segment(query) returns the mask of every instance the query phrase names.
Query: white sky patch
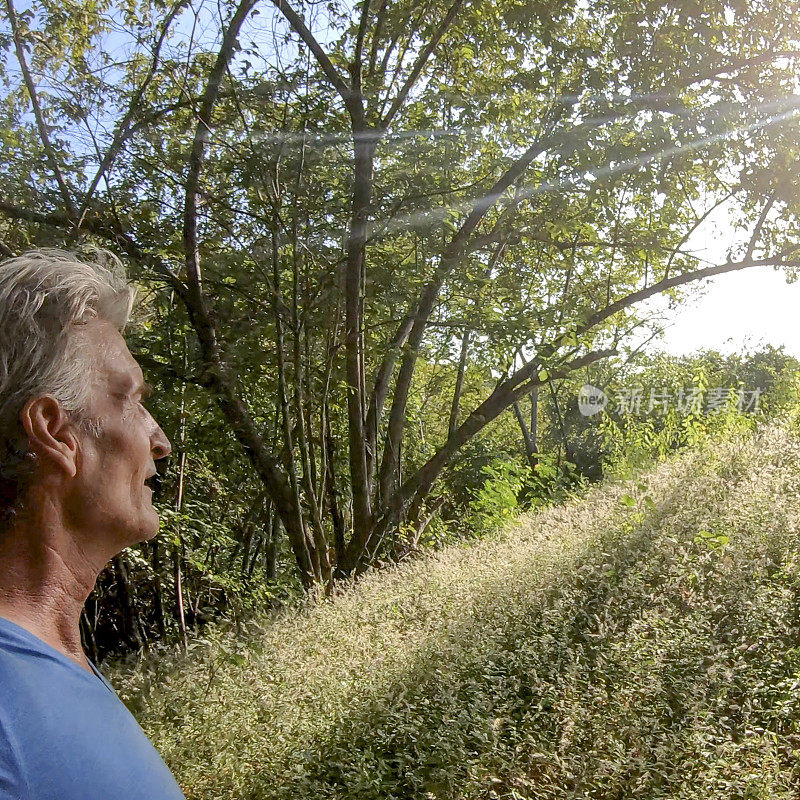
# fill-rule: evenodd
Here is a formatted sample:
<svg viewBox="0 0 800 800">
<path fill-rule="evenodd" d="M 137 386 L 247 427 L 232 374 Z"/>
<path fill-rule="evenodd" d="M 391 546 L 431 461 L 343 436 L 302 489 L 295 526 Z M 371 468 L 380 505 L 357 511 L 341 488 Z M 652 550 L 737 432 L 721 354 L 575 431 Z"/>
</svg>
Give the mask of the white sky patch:
<svg viewBox="0 0 800 800">
<path fill-rule="evenodd" d="M 800 358 L 800 281 L 787 284 L 785 271 L 768 266 L 750 268 L 721 275 L 701 283 L 692 296 L 673 309 L 668 309 L 668 302 L 662 297 L 654 298 L 644 307 L 664 315 L 664 335 L 645 346 L 645 350 L 657 348 L 679 355 L 703 349 L 714 349 L 726 354 L 757 349 L 763 345 L 784 346 L 788 353 Z M 687 249 L 707 260 L 709 264 L 727 262 L 729 248 L 737 241 L 742 241 L 742 232 L 736 233 L 730 224 L 723 205 L 687 243 Z"/>
<path fill-rule="evenodd" d="M 785 274 L 770 267 L 754 267 L 739 272 L 720 276 L 706 282 L 707 288 L 701 297 L 684 302 L 677 309 L 666 312 L 670 325 L 666 327 L 663 339 L 653 341 L 654 345 L 675 354 L 684 354 L 701 349 L 713 349 L 728 353 L 757 349 L 761 344 L 783 345 L 788 353 L 800 358 L 800 282 L 787 284 Z M 666 308 L 666 302 L 661 300 L 652 307 L 662 309 Z"/>
</svg>

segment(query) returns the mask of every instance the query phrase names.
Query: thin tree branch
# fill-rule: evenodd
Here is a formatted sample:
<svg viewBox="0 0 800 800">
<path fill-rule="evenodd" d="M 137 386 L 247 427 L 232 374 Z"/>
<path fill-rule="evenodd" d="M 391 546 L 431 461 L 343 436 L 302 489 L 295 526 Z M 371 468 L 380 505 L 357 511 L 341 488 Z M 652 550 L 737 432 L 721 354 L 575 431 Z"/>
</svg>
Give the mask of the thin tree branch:
<svg viewBox="0 0 800 800">
<path fill-rule="evenodd" d="M 593 119 L 576 127 L 570 132 L 556 134 L 540 139 L 515 161 L 495 183 L 487 194 L 476 199 L 467 217 L 444 250 L 438 267 L 416 302 L 416 310 L 407 314 L 394 339 L 398 346 L 388 352 L 377 373 L 370 403 L 370 414 L 375 430 L 379 428 L 383 402 L 388 392 L 388 385 L 398 357 L 397 347 L 406 347 L 397 380 L 390 413 L 387 440 L 379 473 L 379 493 L 384 499 L 390 495 L 399 459 L 399 447 L 404 425 L 406 404 L 419 348 L 437 297 L 446 278 L 459 263 L 468 246 L 470 238 L 487 212 L 521 176 L 538 155 L 556 147 L 572 146 L 586 134 L 622 114 L 618 112 L 611 117 Z"/>
<path fill-rule="evenodd" d="M 380 121 L 380 127 L 386 129 L 405 102 L 408 95 L 416 83 L 425 65 L 447 31 L 463 4 L 464 0 L 454 0 L 446 15 L 430 39 L 417 58 L 406 80 L 389 109 Z"/>
<path fill-rule="evenodd" d="M 68 213 L 72 220 L 76 218 L 75 208 L 72 199 L 71 194 L 60 168 L 57 157 L 49 136 L 35 85 L 30 72 L 25 54 L 23 38 L 19 26 L 19 22 L 12 0 L 6 0 L 6 4 L 9 20 L 11 26 L 17 58 L 32 105 L 38 132 L 48 160 L 57 182 Z"/>
<path fill-rule="evenodd" d="M 730 261 L 720 264 L 692 271 L 661 280 L 645 288 L 627 295 L 590 316 L 585 323 L 574 331 L 579 337 L 616 313 L 655 295 L 677 286 L 715 276 L 752 267 L 765 266 L 800 266 L 800 261 L 792 261 L 788 258 L 800 249 L 799 245 L 772 257 L 761 259 L 744 259 L 738 262 Z"/>
<path fill-rule="evenodd" d="M 182 299 L 186 297 L 187 287 L 158 255 L 146 253 L 134 241 L 128 233 L 121 229 L 113 219 L 103 219 L 90 215 L 82 221 L 77 230 L 92 234 L 117 246 L 131 258 L 151 268 L 156 274 L 161 275 Z M 53 212 L 43 213 L 34 211 L 0 200 L 0 212 L 9 218 L 44 225 L 66 231 L 76 230 L 73 218 L 64 213 Z"/>
<path fill-rule="evenodd" d="M 205 310 L 205 301 L 202 295 L 202 279 L 197 238 L 197 203 L 200 175 L 212 128 L 212 116 L 217 101 L 223 75 L 226 71 L 238 38 L 239 30 L 255 4 L 256 0 L 242 0 L 223 36 L 222 44 L 215 63 L 210 74 L 201 104 L 189 158 L 189 168 L 186 179 L 183 237 L 187 274 L 190 286 L 197 293 L 198 310 L 205 317 L 209 316 Z"/>
<path fill-rule="evenodd" d="M 744 259 L 751 259 L 760 238 L 762 230 L 769 212 L 773 206 L 777 196 L 775 191 L 770 193 L 755 226 L 749 242 Z"/>
<path fill-rule="evenodd" d="M 213 122 L 213 113 L 219 94 L 222 79 L 232 57 L 242 25 L 257 0 L 241 0 L 225 33 L 214 65 L 210 73 L 201 103 L 188 163 L 184 212 L 183 239 L 188 291 L 185 300 L 186 307 L 200 343 L 201 350 L 209 372 L 209 380 L 216 394 L 216 398 L 237 436 L 255 464 L 274 502 L 291 542 L 304 585 L 309 586 L 315 581 L 315 572 L 303 523 L 297 512 L 296 496 L 277 458 L 268 451 L 266 443 L 258 431 L 249 410 L 238 394 L 235 379 L 223 357 L 214 323 L 205 300 L 197 232 L 198 193 L 201 172 Z"/>
<path fill-rule="evenodd" d="M 309 48 L 314 55 L 324 73 L 345 103 L 349 103 L 353 95 L 353 91 L 331 63 L 330 59 L 306 25 L 304 21 L 290 5 L 284 0 L 272 0 L 274 4 L 287 20 L 292 28 Z"/>
<path fill-rule="evenodd" d="M 370 12 L 371 0 L 362 0 L 363 5 L 355 44 L 353 61 L 350 69 L 352 81 L 353 91 L 360 95 L 362 89 L 362 56 L 364 40 L 365 35 Z"/>
<path fill-rule="evenodd" d="M 383 30 L 388 2 L 388 0 L 381 0 L 381 5 L 378 12 L 376 24 L 371 39 L 367 73 L 370 80 L 374 77 L 377 55 L 378 46 Z"/>
<path fill-rule="evenodd" d="M 729 192 L 703 212 L 695 221 L 686 232 L 668 259 L 665 269 L 665 277 L 668 277 L 673 262 L 675 258 L 681 251 L 681 249 L 691 236 L 710 215 L 717 209 L 735 195 L 738 189 L 734 189 Z"/>
<path fill-rule="evenodd" d="M 142 99 L 158 67 L 160 52 L 172 23 L 179 12 L 191 0 L 178 0 L 164 19 L 161 32 L 155 46 L 152 61 L 145 77 L 133 96 L 129 105 L 123 117 L 118 126 L 111 143 L 100 163 L 91 184 L 85 194 L 78 218 L 83 218 L 100 181 L 111 166 L 125 141 L 131 129 L 131 123 Z"/>
<path fill-rule="evenodd" d="M 781 50 L 766 53 L 736 62 L 732 62 L 720 66 L 710 71 L 703 73 L 697 73 L 684 80 L 680 85 L 687 87 L 695 83 L 706 80 L 712 80 L 718 76 L 735 72 L 739 72 L 750 67 L 772 62 L 776 61 L 783 58 L 790 59 L 800 58 L 800 51 L 796 50 Z"/>
</svg>

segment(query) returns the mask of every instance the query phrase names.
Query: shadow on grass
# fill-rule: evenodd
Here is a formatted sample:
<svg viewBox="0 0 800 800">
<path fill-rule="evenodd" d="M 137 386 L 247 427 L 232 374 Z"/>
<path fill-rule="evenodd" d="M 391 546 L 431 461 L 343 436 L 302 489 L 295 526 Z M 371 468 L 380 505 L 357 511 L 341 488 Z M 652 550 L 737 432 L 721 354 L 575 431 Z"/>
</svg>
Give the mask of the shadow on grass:
<svg viewBox="0 0 800 800">
<path fill-rule="evenodd" d="M 467 614 L 441 638 L 430 639 L 420 646 L 409 669 L 380 694 L 360 698 L 347 715 L 303 750 L 295 752 L 282 775 L 253 775 L 249 800 L 273 798 L 370 798 L 591 797 L 669 796 L 668 789 L 683 779 L 687 759 L 697 758 L 697 738 L 708 732 L 709 663 L 722 645 L 702 607 L 688 601 L 686 580 L 672 580 L 670 567 L 682 545 L 693 546 L 692 538 L 678 544 L 657 534 L 683 489 L 678 485 L 656 510 L 636 515 L 626 530 L 609 530 L 601 536 L 600 545 L 561 566 L 561 575 L 553 586 L 529 592 L 499 593 L 484 601 L 479 618 Z M 706 567 L 701 550 L 693 557 L 699 576 Z M 735 647 L 739 642 L 730 637 L 724 647 Z"/>
</svg>

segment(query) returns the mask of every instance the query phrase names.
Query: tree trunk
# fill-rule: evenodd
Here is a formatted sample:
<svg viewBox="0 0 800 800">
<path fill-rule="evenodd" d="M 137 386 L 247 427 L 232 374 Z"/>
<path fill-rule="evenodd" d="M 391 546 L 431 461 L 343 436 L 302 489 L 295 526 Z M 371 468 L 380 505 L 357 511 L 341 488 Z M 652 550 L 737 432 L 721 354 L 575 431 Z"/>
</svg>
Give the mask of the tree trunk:
<svg viewBox="0 0 800 800">
<path fill-rule="evenodd" d="M 265 535 L 262 531 L 262 535 L 257 538 L 256 545 L 254 549 L 245 573 L 243 571 L 243 575 L 248 581 L 252 578 L 256 562 L 259 557 L 264 544 Z"/>
<path fill-rule="evenodd" d="M 350 228 L 348 237 L 345 276 L 345 348 L 347 391 L 349 456 L 353 511 L 351 546 L 344 555 L 344 562 L 353 562 L 353 558 L 367 540 L 371 523 L 370 485 L 365 432 L 365 410 L 363 363 L 361 350 L 362 336 L 362 286 L 364 249 L 366 242 L 369 210 L 372 194 L 373 166 L 374 153 L 379 134 L 366 126 L 358 117 L 364 110 L 350 112 L 354 118 L 353 137 L 353 190 Z M 349 570 L 353 563 L 340 563 L 340 567 Z"/>
<path fill-rule="evenodd" d="M 247 525 L 244 536 L 242 547 L 241 574 L 243 576 L 247 575 L 252 543 L 254 531 L 254 522 Z"/>
<path fill-rule="evenodd" d="M 560 404 L 557 393 L 553 386 L 552 382 L 549 384 L 561 438 L 561 444 L 563 444 L 565 460 L 572 461 L 572 455 L 564 419 L 561 410 Z M 561 447 L 558 448 L 557 467 L 561 467 Z"/>
<path fill-rule="evenodd" d="M 531 469 L 535 470 L 538 463 L 538 454 L 536 436 L 536 429 L 534 426 L 536 422 L 536 411 L 538 392 L 538 387 L 536 387 L 531 395 L 532 410 L 531 415 L 531 427 L 530 429 L 520 406 L 519 401 L 515 401 L 513 405 L 514 412 L 520 428 L 523 437 L 525 448 L 526 458 Z"/>
<path fill-rule="evenodd" d="M 306 427 L 306 415 L 307 405 L 305 387 L 305 372 L 302 343 L 303 330 L 300 311 L 300 268 L 302 260 L 298 243 L 298 227 L 299 207 L 293 209 L 291 234 L 292 244 L 292 265 L 293 271 L 292 296 L 293 349 L 294 371 L 294 406 L 303 481 L 307 504 L 310 510 L 308 526 L 311 530 L 315 573 L 317 580 L 326 585 L 330 582 L 331 568 L 328 557 L 328 546 L 322 521 L 321 512 L 316 492 L 309 433 L 311 429 Z M 303 159 L 301 155 L 297 179 L 298 188 L 302 181 Z M 304 133 L 302 154 L 305 148 L 305 132 Z"/>
<path fill-rule="evenodd" d="M 157 628 L 159 637 L 163 639 L 166 635 L 166 628 L 164 611 L 163 594 L 161 582 L 161 563 L 160 544 L 157 537 L 151 541 L 151 557 L 154 574 L 153 578 L 154 606 L 154 610 Z"/>
<path fill-rule="evenodd" d="M 173 551 L 173 577 L 176 602 L 176 607 L 175 612 L 178 624 L 179 630 L 181 648 L 185 656 L 187 652 L 187 635 L 185 617 L 183 590 L 182 568 L 181 564 L 182 558 L 182 545 L 176 544 Z"/>
<path fill-rule="evenodd" d="M 345 524 L 340 508 L 335 469 L 336 456 L 335 441 L 333 437 L 330 424 L 329 409 L 326 402 L 323 408 L 324 420 L 324 446 L 326 454 L 325 467 L 327 471 L 326 484 L 329 510 L 333 529 L 335 553 L 337 567 L 343 563 L 345 548 Z"/>
<path fill-rule="evenodd" d="M 468 328 L 464 333 L 462 340 L 457 376 L 451 408 L 448 429 L 448 437 L 452 436 L 458 425 L 458 418 L 460 402 L 466 368 L 469 346 L 469 342 L 471 333 Z"/>
<path fill-rule="evenodd" d="M 177 519 L 177 541 L 173 550 L 173 580 L 176 603 L 175 612 L 179 629 L 181 649 L 185 655 L 187 651 L 187 638 L 184 603 L 182 565 L 184 547 L 181 528 L 180 518 Z M 185 386 L 181 386 L 181 395 L 179 433 L 178 445 L 179 455 L 178 477 L 175 501 L 175 511 L 179 515 L 182 509 L 185 483 L 186 450 L 185 443 L 186 416 L 185 411 Z M 184 360 L 186 356 L 185 339 L 184 340 Z"/>
<path fill-rule="evenodd" d="M 129 641 L 139 650 L 145 647 L 145 643 L 135 605 L 133 590 L 123 556 L 119 555 L 112 559 L 114 568 L 122 615 L 124 632 Z"/>
<path fill-rule="evenodd" d="M 85 610 L 81 612 L 80 623 L 80 629 L 84 650 L 88 652 L 93 663 L 98 664 L 100 660 L 96 639 L 93 628 L 85 611 Z"/>
<path fill-rule="evenodd" d="M 288 398 L 282 313 L 282 304 L 280 288 L 280 262 L 277 236 L 280 226 L 280 220 L 276 211 L 273 219 L 272 242 L 273 306 L 275 314 L 275 337 L 278 379 L 278 392 L 289 482 L 296 535 L 292 544 L 295 556 L 304 585 L 308 587 L 321 580 L 321 567 L 307 535 L 294 456 L 294 443 Z"/>
<path fill-rule="evenodd" d="M 271 583 L 275 582 L 277 575 L 277 548 L 280 529 L 280 518 L 273 508 L 270 510 L 269 522 L 267 530 L 265 531 L 267 539 L 265 549 L 265 564 L 266 580 Z"/>
</svg>

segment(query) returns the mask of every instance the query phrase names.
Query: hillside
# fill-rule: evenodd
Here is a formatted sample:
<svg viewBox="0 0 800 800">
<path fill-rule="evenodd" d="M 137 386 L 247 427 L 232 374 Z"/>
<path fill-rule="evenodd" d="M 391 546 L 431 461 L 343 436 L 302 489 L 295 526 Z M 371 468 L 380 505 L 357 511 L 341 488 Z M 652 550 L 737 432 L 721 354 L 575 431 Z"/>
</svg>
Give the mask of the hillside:
<svg viewBox="0 0 800 800">
<path fill-rule="evenodd" d="M 220 633 L 196 647 L 188 659 L 165 658 L 129 673 L 120 668 L 112 677 L 191 798 L 561 798 L 796 798 L 800 744 L 800 440 L 788 428 L 775 425 L 750 435 L 683 454 L 630 485 L 600 485 L 581 501 L 531 516 L 507 533 L 368 577 L 342 596 L 249 628 L 238 637 Z"/>
</svg>

